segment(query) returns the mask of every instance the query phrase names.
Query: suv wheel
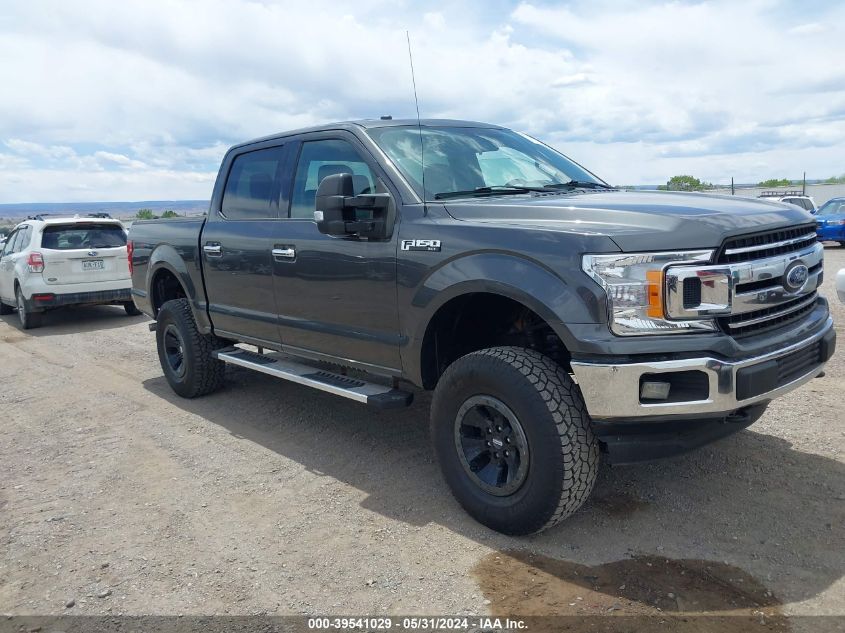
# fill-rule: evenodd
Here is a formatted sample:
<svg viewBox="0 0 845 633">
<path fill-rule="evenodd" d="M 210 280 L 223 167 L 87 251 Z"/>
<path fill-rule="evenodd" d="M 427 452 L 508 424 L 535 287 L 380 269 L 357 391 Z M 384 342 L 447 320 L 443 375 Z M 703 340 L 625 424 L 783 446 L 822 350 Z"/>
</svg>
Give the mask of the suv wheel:
<svg viewBox="0 0 845 633">
<path fill-rule="evenodd" d="M 514 347 L 498 347 L 471 353 L 455 361 L 440 378 L 432 402 L 431 430 L 434 447 L 445 478 L 454 495 L 467 512 L 481 523 L 497 531 L 513 535 L 524 535 L 542 531 L 574 513 L 590 494 L 598 472 L 599 446 L 590 429 L 590 420 L 579 390 L 567 373 L 549 358 L 533 350 Z"/>
<path fill-rule="evenodd" d="M 224 379 L 225 364 L 212 356 L 212 351 L 226 346 L 226 342 L 211 335 L 203 335 L 199 332 L 187 298 L 167 301 L 158 312 L 156 332 L 158 355 L 165 376 L 172 389 L 179 395 L 186 398 L 192 398 L 210 393 L 221 388 Z"/>
<path fill-rule="evenodd" d="M 0 315 L 6 315 L 11 314 L 14 310 L 14 308 L 4 303 L 0 299 Z"/>
<path fill-rule="evenodd" d="M 30 311 L 27 309 L 25 300 L 21 289 L 18 285 L 16 288 L 16 299 L 18 316 L 21 324 L 21 328 L 25 330 L 41 327 L 43 313 Z"/>
</svg>

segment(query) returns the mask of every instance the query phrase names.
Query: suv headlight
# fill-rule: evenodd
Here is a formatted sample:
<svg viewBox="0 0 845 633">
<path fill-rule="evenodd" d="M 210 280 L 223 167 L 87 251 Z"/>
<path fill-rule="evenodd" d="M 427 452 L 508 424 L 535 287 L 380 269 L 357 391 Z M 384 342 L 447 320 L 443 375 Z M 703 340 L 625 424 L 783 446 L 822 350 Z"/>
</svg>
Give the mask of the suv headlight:
<svg viewBox="0 0 845 633">
<path fill-rule="evenodd" d="M 673 264 L 710 263 L 713 250 L 679 252 L 646 253 L 589 254 L 582 257 L 582 269 L 604 288 L 607 295 L 610 329 L 616 335 L 637 335 L 683 333 L 716 330 L 713 319 L 673 321 L 667 319 L 664 306 L 665 288 L 664 272 L 667 267 Z"/>
</svg>

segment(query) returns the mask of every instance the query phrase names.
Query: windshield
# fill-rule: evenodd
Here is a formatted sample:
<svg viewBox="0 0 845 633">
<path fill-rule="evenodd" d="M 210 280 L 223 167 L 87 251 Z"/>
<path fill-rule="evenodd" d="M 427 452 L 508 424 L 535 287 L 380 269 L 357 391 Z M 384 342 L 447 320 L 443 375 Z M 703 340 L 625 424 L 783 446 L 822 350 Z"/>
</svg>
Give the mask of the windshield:
<svg viewBox="0 0 845 633">
<path fill-rule="evenodd" d="M 452 197 L 514 193 L 579 186 L 604 188 L 608 186 L 586 170 L 549 147 L 531 138 L 507 129 L 460 127 L 434 127 L 426 126 L 422 128 L 425 192 L 423 193 L 423 172 L 420 147 L 420 129 L 416 126 L 397 126 L 368 129 L 368 133 L 402 173 L 421 198 L 428 200 Z"/>
<path fill-rule="evenodd" d="M 845 199 L 841 200 L 832 200 L 826 203 L 818 209 L 817 215 L 824 215 L 841 214 L 845 213 Z"/>
</svg>

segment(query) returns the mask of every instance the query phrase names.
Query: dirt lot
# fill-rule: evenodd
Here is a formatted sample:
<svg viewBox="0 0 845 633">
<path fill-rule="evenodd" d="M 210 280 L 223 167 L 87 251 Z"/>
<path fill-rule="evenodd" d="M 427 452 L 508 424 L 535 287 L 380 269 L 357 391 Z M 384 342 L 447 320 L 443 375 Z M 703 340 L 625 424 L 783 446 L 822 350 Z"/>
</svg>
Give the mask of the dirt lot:
<svg viewBox="0 0 845 633">
<path fill-rule="evenodd" d="M 419 394 L 411 410 L 383 412 L 244 370 L 230 371 L 225 390 L 194 402 L 177 398 L 164 382 L 145 317 L 127 318 L 120 308 L 100 307 L 64 311 L 47 316 L 44 327 L 26 334 L 16 327 L 15 314 L 0 321 L 0 614 L 273 614 L 648 613 L 667 612 L 845 614 L 845 406 L 845 350 L 833 358 L 825 375 L 775 403 L 752 428 L 694 453 L 655 464 L 612 469 L 604 465 L 592 499 L 574 518 L 540 536 L 523 539 L 503 537 L 472 522 L 452 499 L 431 456 L 427 433 L 427 395 Z M 845 323 L 845 308 L 834 299 L 833 273 L 845 264 L 845 249 L 828 246 L 826 290 L 839 324 Z"/>
</svg>

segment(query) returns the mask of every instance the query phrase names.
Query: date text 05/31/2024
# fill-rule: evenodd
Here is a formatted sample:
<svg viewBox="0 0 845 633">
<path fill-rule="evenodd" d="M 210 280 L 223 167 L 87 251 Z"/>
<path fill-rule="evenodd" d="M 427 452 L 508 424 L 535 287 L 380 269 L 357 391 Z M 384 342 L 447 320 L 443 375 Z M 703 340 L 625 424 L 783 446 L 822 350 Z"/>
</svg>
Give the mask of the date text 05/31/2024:
<svg viewBox="0 0 845 633">
<path fill-rule="evenodd" d="M 422 616 L 397 618 L 391 617 L 319 617 L 309 618 L 307 624 L 308 628 L 315 631 L 330 630 L 364 630 L 368 631 L 397 629 L 402 630 L 445 631 L 475 631 L 479 633 L 489 631 L 518 631 L 526 628 L 525 622 L 519 619 L 488 617 L 427 617 Z"/>
</svg>

